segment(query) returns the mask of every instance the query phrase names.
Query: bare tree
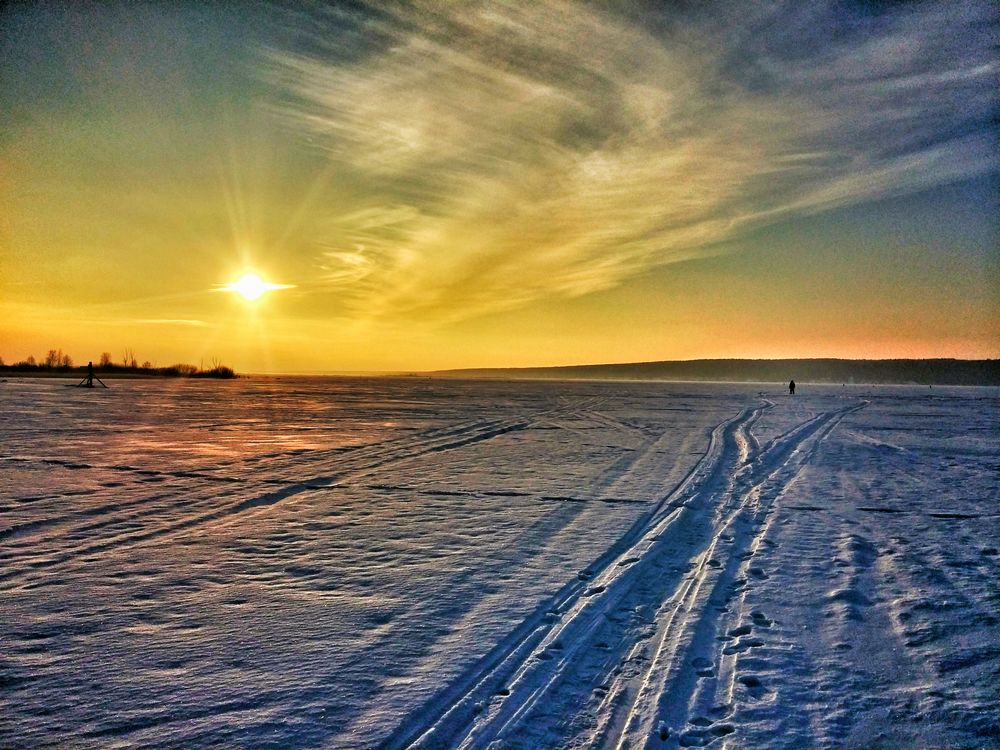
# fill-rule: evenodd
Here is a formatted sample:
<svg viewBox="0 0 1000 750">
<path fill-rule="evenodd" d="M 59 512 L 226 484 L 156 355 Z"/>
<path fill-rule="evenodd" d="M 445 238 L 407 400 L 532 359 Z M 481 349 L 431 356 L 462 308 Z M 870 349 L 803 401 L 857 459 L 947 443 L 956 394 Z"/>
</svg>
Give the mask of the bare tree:
<svg viewBox="0 0 1000 750">
<path fill-rule="evenodd" d="M 149 360 L 147 360 L 142 363 L 141 368 L 144 369 L 152 369 L 153 365 L 152 364 Z"/>
<path fill-rule="evenodd" d="M 73 364 L 72 358 L 67 354 L 61 354 L 59 366 L 65 369 L 69 369 L 72 368 Z"/>
<path fill-rule="evenodd" d="M 112 365 L 111 352 L 102 352 L 100 356 L 99 365 L 100 367 L 104 368 L 108 367 Z"/>
<path fill-rule="evenodd" d="M 58 366 L 61 355 L 61 350 L 57 351 L 56 349 L 50 349 L 43 361 L 44 366 L 51 368 Z"/>
<path fill-rule="evenodd" d="M 137 360 L 135 356 L 134 351 L 131 347 L 125 347 L 123 355 L 123 366 L 133 368 L 137 368 Z"/>
</svg>

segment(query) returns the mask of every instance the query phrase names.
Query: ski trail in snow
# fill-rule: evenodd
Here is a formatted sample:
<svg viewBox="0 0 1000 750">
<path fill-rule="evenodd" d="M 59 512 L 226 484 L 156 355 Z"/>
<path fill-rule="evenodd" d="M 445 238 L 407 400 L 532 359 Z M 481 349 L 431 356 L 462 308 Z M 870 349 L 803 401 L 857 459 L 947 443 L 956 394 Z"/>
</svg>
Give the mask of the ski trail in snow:
<svg viewBox="0 0 1000 750">
<path fill-rule="evenodd" d="M 5 559 L 6 567 L 0 574 L 0 583 L 20 583 L 79 557 L 172 537 L 206 525 L 224 523 L 268 508 L 307 491 L 333 487 L 375 474 L 388 465 L 400 463 L 426 454 L 458 449 L 512 432 L 529 429 L 538 421 L 562 409 L 557 407 L 545 410 L 526 418 L 478 421 L 460 427 L 434 431 L 431 435 L 379 445 L 378 451 L 359 451 L 345 460 L 342 454 L 331 461 L 327 455 L 319 462 L 303 459 L 296 470 L 299 479 L 274 486 L 272 481 L 250 481 L 237 491 L 236 486 L 220 491 L 217 486 L 203 487 L 196 485 L 184 493 L 175 487 L 171 492 L 152 496 L 166 500 L 163 504 L 138 501 L 127 504 L 107 504 L 110 512 L 119 511 L 107 523 L 98 522 L 67 529 L 56 521 L 46 523 L 47 538 L 69 538 L 71 543 L 61 545 L 55 550 L 35 545 L 21 547 L 19 553 Z M 166 513 L 182 502 L 187 514 L 180 519 L 158 524 L 138 524 L 162 516 L 177 518 L 175 514 Z M 124 530 L 97 540 L 83 533 L 103 528 Z M 6 536 L 30 535 L 43 526 L 7 529 Z M 47 550 L 43 557 L 34 553 L 38 548 Z M 219 501 L 233 496 L 237 498 L 227 503 Z M 60 520 L 73 520 L 72 514 Z"/>
<path fill-rule="evenodd" d="M 773 403 L 765 401 L 714 428 L 706 453 L 679 484 L 643 515 L 618 542 L 549 601 L 544 603 L 486 657 L 399 724 L 400 731 L 384 744 L 384 748 L 486 748 L 498 741 L 504 747 L 560 746 L 569 743 L 594 747 L 662 747 L 665 740 L 679 741 L 676 728 L 694 722 L 680 737 L 681 746 L 700 745 L 734 730 L 719 717 L 688 716 L 688 704 L 698 696 L 698 681 L 711 673 L 722 600 L 741 575 L 768 575 L 749 564 L 773 499 L 809 459 L 816 447 L 848 413 L 863 407 L 864 403 L 818 415 L 760 447 L 752 433 L 752 426 Z M 743 625 L 726 637 L 731 654 L 747 648 L 752 627 Z"/>
<path fill-rule="evenodd" d="M 602 617 L 611 596 L 606 580 L 632 578 L 636 573 L 629 570 L 642 553 L 641 547 L 648 547 L 656 530 L 676 515 L 694 486 L 717 473 L 716 465 L 723 457 L 723 447 L 742 426 L 756 420 L 769 403 L 745 409 L 735 417 L 719 425 L 712 431 L 708 450 L 676 487 L 635 522 L 616 544 L 547 602 L 542 604 L 487 656 L 399 725 L 406 733 L 398 733 L 383 745 L 387 748 L 459 746 L 460 735 L 494 693 L 507 690 L 503 685 L 534 664 L 548 659 L 532 657 L 535 652 L 545 655 L 547 647 L 565 629 L 564 622 L 582 622 L 581 612 L 591 619 Z M 527 705 L 529 701 L 512 695 L 507 706 Z"/>
<path fill-rule="evenodd" d="M 668 613 L 661 629 L 663 635 L 646 668 L 635 700 L 629 705 L 620 738 L 613 744 L 608 741 L 593 744 L 617 747 L 664 747 L 664 740 L 673 738 L 681 747 L 701 745 L 735 731 L 732 725 L 724 721 L 738 683 L 751 690 L 763 687 L 753 674 L 738 674 L 734 665 L 738 656 L 759 645 L 753 630 L 767 626 L 766 616 L 760 613 L 738 622 L 729 622 L 727 603 L 734 590 L 743 588 L 750 579 L 767 579 L 768 572 L 753 562 L 764 535 L 773 502 L 807 462 L 824 438 L 836 427 L 844 416 L 864 406 L 858 405 L 821 415 L 797 427 L 752 458 L 734 478 L 730 491 L 735 499 L 716 524 L 693 577 L 677 602 L 660 609 Z"/>
<path fill-rule="evenodd" d="M 259 457 L 247 460 L 236 477 L 211 473 L 214 469 L 174 472 L 116 464 L 110 465 L 78 462 L 37 456 L 2 456 L 0 462 L 55 465 L 73 469 L 95 469 L 149 477 L 167 477 L 176 479 L 205 481 L 209 486 L 187 483 L 160 484 L 156 489 L 168 491 L 151 496 L 141 494 L 127 500 L 116 500 L 96 507 L 86 506 L 40 520 L 0 529 L 0 541 L 37 531 L 44 527 L 57 527 L 57 531 L 46 537 L 37 537 L 32 533 L 31 543 L 33 547 L 56 538 L 98 530 L 104 526 L 139 520 L 146 516 L 162 513 L 182 496 L 185 508 L 208 507 L 220 497 L 233 491 L 211 486 L 217 483 L 247 484 L 246 474 Z M 509 423 L 495 420 L 475 420 L 396 437 L 362 446 L 309 452 L 266 454 L 271 457 L 294 458 L 293 469 L 298 477 L 314 475 L 332 466 L 345 473 L 360 469 L 375 469 L 399 458 L 420 455 L 420 448 L 452 449 L 452 443 Z M 269 476 L 250 481 L 262 485 L 288 485 L 290 480 L 271 479 L 271 474 L 280 468 L 272 463 L 268 466 Z M 108 521 L 80 526 L 67 526 L 74 521 L 104 515 L 109 515 Z M 121 513 L 132 506 L 138 506 L 137 513 Z M 231 468 L 238 466 L 234 461 L 224 465 Z M 161 505 L 155 502 L 166 498 L 169 502 Z M 305 484 L 316 483 L 315 478 Z"/>
</svg>

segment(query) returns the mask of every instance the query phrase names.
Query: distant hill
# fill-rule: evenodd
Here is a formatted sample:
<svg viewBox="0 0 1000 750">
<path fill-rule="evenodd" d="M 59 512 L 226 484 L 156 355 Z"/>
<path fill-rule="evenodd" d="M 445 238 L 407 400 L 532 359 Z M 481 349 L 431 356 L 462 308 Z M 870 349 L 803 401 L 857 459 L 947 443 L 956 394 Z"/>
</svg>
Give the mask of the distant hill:
<svg viewBox="0 0 1000 750">
<path fill-rule="evenodd" d="M 712 359 L 550 367 L 461 369 L 438 371 L 431 374 L 437 377 L 486 379 L 574 379 L 760 382 L 786 382 L 791 379 L 801 382 L 878 384 L 972 385 L 1000 386 L 1000 360 L 913 359 L 859 360 L 825 358 L 821 359 Z"/>
</svg>

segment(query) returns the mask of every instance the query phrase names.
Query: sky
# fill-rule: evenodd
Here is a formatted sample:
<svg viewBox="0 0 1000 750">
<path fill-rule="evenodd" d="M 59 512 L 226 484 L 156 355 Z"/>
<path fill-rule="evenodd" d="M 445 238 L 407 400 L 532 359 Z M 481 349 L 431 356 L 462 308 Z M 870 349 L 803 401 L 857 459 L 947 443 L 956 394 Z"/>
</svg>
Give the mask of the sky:
<svg viewBox="0 0 1000 750">
<path fill-rule="evenodd" d="M 244 372 L 406 371 L 459 367 L 548 365 L 726 357 L 1000 357 L 1000 159 L 997 147 L 1000 17 L 988 0 L 721 2 L 357 2 L 340 3 L 17 3 L 0 9 L 0 356 L 8 363 L 60 347 L 79 363 L 128 348 L 153 364 L 224 362 Z M 245 299 L 232 284 L 249 273 L 272 285 L 255 300 Z"/>
</svg>

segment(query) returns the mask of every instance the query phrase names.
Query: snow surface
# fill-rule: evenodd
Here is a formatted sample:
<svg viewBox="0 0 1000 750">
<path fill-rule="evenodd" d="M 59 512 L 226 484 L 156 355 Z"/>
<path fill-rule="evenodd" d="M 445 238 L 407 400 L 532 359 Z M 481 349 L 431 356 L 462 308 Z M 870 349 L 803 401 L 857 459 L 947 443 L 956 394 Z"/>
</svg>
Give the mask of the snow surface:
<svg viewBox="0 0 1000 750">
<path fill-rule="evenodd" d="M 12 379 L 0 385 L 0 747 L 155 747 L 614 748 L 995 747 L 1000 745 L 1000 405 L 997 389 L 801 386 L 795 398 L 769 385 L 510 382 L 303 378 L 220 381 L 113 381 L 111 391 L 67 389 L 61 381 Z"/>
</svg>

